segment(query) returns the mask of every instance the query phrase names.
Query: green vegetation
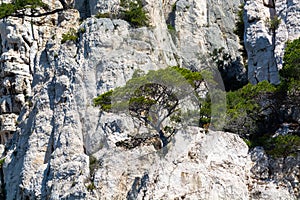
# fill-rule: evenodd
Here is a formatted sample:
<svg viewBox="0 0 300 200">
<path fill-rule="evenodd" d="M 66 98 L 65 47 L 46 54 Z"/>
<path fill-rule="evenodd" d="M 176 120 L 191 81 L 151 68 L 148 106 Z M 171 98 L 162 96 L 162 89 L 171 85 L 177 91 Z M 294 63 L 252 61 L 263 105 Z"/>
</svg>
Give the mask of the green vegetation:
<svg viewBox="0 0 300 200">
<path fill-rule="evenodd" d="M 107 112 L 111 111 L 112 106 L 111 103 L 111 99 L 113 92 L 113 90 L 111 90 L 107 92 L 98 96 L 97 98 L 93 99 L 93 102 L 95 106 L 100 106 L 100 109 Z"/>
<path fill-rule="evenodd" d="M 147 15 L 143 8 L 142 0 L 135 0 L 137 1 L 129 0 L 121 0 L 121 4 L 120 4 L 124 9 L 125 10 L 121 12 L 121 16 L 120 18 L 125 20 L 129 22 L 132 26 L 137 27 L 149 26 L 149 20 Z"/>
<path fill-rule="evenodd" d="M 78 33 L 78 34 L 82 34 L 86 32 L 86 29 L 82 27 L 83 28 L 79 28 Z"/>
<path fill-rule="evenodd" d="M 275 157 L 282 157 L 293 156 L 297 156 L 297 150 L 300 149 L 300 137 L 296 135 L 288 135 L 282 136 L 284 135 L 280 135 L 276 137 L 271 139 L 269 143 L 268 141 L 264 146 L 266 150 L 267 153 Z"/>
<path fill-rule="evenodd" d="M 59 0 L 63 7 L 63 8 L 56 9 L 52 10 L 49 10 L 49 6 L 46 4 L 41 0 L 15 0 L 11 2 L 13 3 L 2 3 L 0 6 L 0 19 L 5 18 L 11 16 L 17 17 L 21 17 L 21 18 L 26 16 L 29 17 L 39 17 L 48 15 L 56 13 L 67 9 L 70 8 L 70 5 L 66 4 L 67 3 L 63 0 Z M 45 12 L 41 12 L 40 8 L 42 8 Z M 30 12 L 30 13 L 26 12 L 29 8 Z"/>
<path fill-rule="evenodd" d="M 244 35 L 245 31 L 244 24 L 243 15 L 244 17 L 244 4 L 241 4 L 239 7 L 239 9 L 237 15 L 238 18 L 236 22 L 235 27 L 234 33 L 238 36 L 240 41 L 240 45 L 243 47 L 241 51 L 242 51 L 242 55 L 245 61 L 247 60 L 247 52 L 244 45 Z"/>
<path fill-rule="evenodd" d="M 149 26 L 149 19 L 143 7 L 143 5 L 142 0 L 121 0 L 120 3 L 121 9 L 118 14 L 114 13 L 98 13 L 94 16 L 97 18 L 107 18 L 116 19 L 116 18 L 124 20 L 130 23 L 133 27 L 137 28 L 145 26 Z"/>
<path fill-rule="evenodd" d="M 277 30 L 281 22 L 281 19 L 276 15 L 271 19 L 267 19 L 266 23 L 268 24 L 269 28 L 269 29 L 274 31 Z"/>
<path fill-rule="evenodd" d="M 12 15 L 17 11 L 17 9 L 14 5 L 9 3 L 9 4 L 4 3 L 0 5 L 0 17 L 1 19 Z"/>
<path fill-rule="evenodd" d="M 300 80 L 300 38 L 291 42 L 287 42 L 285 50 L 284 58 L 284 65 L 282 70 L 280 70 L 280 74 L 284 81 L 296 80 Z"/>
<path fill-rule="evenodd" d="M 90 176 L 92 180 L 93 180 L 95 173 L 99 166 L 98 160 L 92 155 L 90 155 L 89 158 L 89 164 Z"/>
<path fill-rule="evenodd" d="M 299 148 L 300 150 L 300 138 L 296 130 L 296 132 L 285 135 L 280 135 L 273 137 L 275 131 L 282 122 L 283 121 L 298 125 L 291 116 L 283 116 L 283 114 L 277 111 L 284 107 L 289 110 L 289 106 L 293 107 L 299 105 L 300 92 L 300 38 L 292 41 L 287 42 L 284 57 L 284 63 L 283 67 L 280 71 L 281 80 L 281 84 L 276 87 L 264 81 L 254 86 L 249 84 L 245 86 L 241 89 L 227 94 L 228 108 L 228 123 L 227 127 L 229 131 L 235 132 L 242 136 L 250 148 L 257 146 L 262 146 L 268 154 L 275 158 L 291 156 L 296 156 Z M 264 129 L 261 127 L 270 127 Z"/>
<path fill-rule="evenodd" d="M 96 14 L 95 17 L 99 19 L 100 18 L 111 18 L 111 17 L 110 13 L 100 13 L 100 12 Z"/>
<path fill-rule="evenodd" d="M 88 191 L 92 191 L 92 190 L 96 189 L 96 188 L 93 182 L 91 182 L 91 183 L 86 186 L 86 187 Z"/>
<path fill-rule="evenodd" d="M 18 15 L 18 13 L 20 13 L 24 12 L 25 9 L 31 9 L 33 10 L 40 7 L 46 9 L 48 9 L 48 5 L 42 2 L 42 0 L 16 0 L 12 2 L 14 3 L 4 3 L 0 5 L 0 18 L 4 18 L 9 16 Z"/>
<path fill-rule="evenodd" d="M 242 42 L 244 39 L 244 23 L 243 19 L 244 11 L 243 7 L 244 9 L 244 4 L 241 4 L 239 7 L 239 9 L 237 14 L 238 18 L 236 24 L 235 24 L 236 26 L 234 32 L 240 39 Z"/>
<path fill-rule="evenodd" d="M 0 168 L 2 168 L 2 167 L 5 162 L 6 158 L 2 158 L 1 160 L 0 158 Z"/>
<path fill-rule="evenodd" d="M 257 146 L 261 146 L 265 148 L 266 153 L 276 158 L 291 156 L 297 156 L 297 151 L 300 147 L 300 137 L 296 135 L 280 135 L 274 138 L 270 135 L 267 134 L 260 137 L 254 138 L 251 142 L 247 143 L 250 148 Z"/>
<path fill-rule="evenodd" d="M 273 138 L 274 132 L 268 128 L 265 129 L 261 128 L 271 122 L 271 127 L 273 127 L 280 123 L 276 117 L 276 104 L 274 102 L 283 91 L 281 86 L 276 87 L 265 81 L 264 81 L 254 85 L 249 84 L 236 91 L 227 93 L 227 104 L 228 108 L 227 113 L 227 124 L 226 126 L 227 130 L 237 133 L 241 136 L 249 147 L 252 148 L 256 146 L 263 146 L 267 154 L 275 158 L 291 156 L 297 156 L 297 151 L 300 147 L 300 137 L 297 135 L 280 135 Z M 268 110 L 265 114 L 266 109 L 272 111 L 268 115 Z M 291 98 L 291 96 L 287 96 L 284 98 Z M 284 102 L 278 102 L 282 104 Z"/>
<path fill-rule="evenodd" d="M 129 110 L 129 114 L 140 121 L 154 129 L 159 136 L 164 146 L 168 144 L 170 137 L 174 134 L 176 127 L 169 124 L 167 129 L 164 123 L 167 119 L 176 121 L 180 121 L 180 117 L 192 115 L 194 111 L 188 111 L 183 114 L 179 108 L 179 100 L 193 94 L 187 93 L 190 86 L 195 93 L 195 100 L 201 102 L 196 92 L 202 82 L 204 81 L 202 75 L 198 72 L 193 72 L 189 70 L 175 66 L 155 71 L 150 71 L 144 76 L 141 72 L 136 72 L 131 80 L 128 81 L 124 87 L 120 87 L 100 95 L 94 99 L 94 105 L 99 106 L 103 111 L 116 112 Z M 208 114 L 202 112 L 202 116 L 207 121 Z M 199 121 L 199 110 L 196 114 Z M 200 102 L 199 109 L 204 106 Z M 168 133 L 164 130 L 169 130 Z"/>
<path fill-rule="evenodd" d="M 175 12 L 176 10 L 176 6 L 177 0 L 172 6 L 172 12 Z"/>
<path fill-rule="evenodd" d="M 68 32 L 62 35 L 62 38 L 61 42 L 62 44 L 68 41 L 71 41 L 76 42 L 78 39 L 78 34 L 75 29 L 71 28 Z"/>
<path fill-rule="evenodd" d="M 282 79 L 282 86 L 284 90 L 286 90 L 292 94 L 294 94 L 299 93 L 300 89 L 300 38 L 296 39 L 297 40 L 287 42 L 285 50 L 284 59 L 283 57 L 284 63 L 283 67 L 279 72 Z"/>
<path fill-rule="evenodd" d="M 227 93 L 227 124 L 225 128 L 230 131 L 234 132 L 245 138 L 249 135 L 257 133 L 258 129 L 257 122 L 261 117 L 263 111 L 259 101 L 262 97 L 272 93 L 276 91 L 276 87 L 266 81 L 262 81 L 256 85 L 248 84 L 242 88 L 236 91 L 232 91 Z"/>
<path fill-rule="evenodd" d="M 172 32 L 176 31 L 174 26 L 170 25 L 172 24 L 167 24 L 167 27 L 170 32 Z"/>
</svg>

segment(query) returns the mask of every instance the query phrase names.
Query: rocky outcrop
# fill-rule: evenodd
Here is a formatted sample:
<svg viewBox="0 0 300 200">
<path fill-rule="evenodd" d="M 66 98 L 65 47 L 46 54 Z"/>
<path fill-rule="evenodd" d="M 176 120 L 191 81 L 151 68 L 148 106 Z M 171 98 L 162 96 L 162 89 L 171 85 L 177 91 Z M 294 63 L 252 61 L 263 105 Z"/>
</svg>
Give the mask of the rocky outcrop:
<svg viewBox="0 0 300 200">
<path fill-rule="evenodd" d="M 0 84 L 1 88 L 0 93 L 0 117 L 1 131 L 0 129 L 1 144 L 3 144 L 11 138 L 13 133 L 17 130 L 17 119 L 23 107 L 31 94 L 31 82 L 32 78 L 31 74 L 30 63 L 32 63 L 32 56 L 36 51 L 35 47 L 31 48 L 36 43 L 32 37 L 30 26 L 20 24 L 18 20 L 11 19 L 7 19 L 5 23 L 1 23 L 0 33 L 1 35 L 1 63 Z"/>
<path fill-rule="evenodd" d="M 244 10 L 245 9 L 244 19 L 245 23 L 245 45 L 248 55 L 248 78 L 251 83 L 255 84 L 264 80 L 267 80 L 272 83 L 277 84 L 280 82 L 278 72 L 282 68 L 285 43 L 290 40 L 297 39 L 300 35 L 299 27 L 300 23 L 299 16 L 299 1 L 269 0 L 260 1 L 254 0 L 250 0 L 245 2 Z"/>
<path fill-rule="evenodd" d="M 262 147 L 256 147 L 250 151 L 251 159 L 255 164 L 251 169 L 253 174 L 256 179 L 261 180 L 261 186 L 266 184 L 266 179 L 272 186 L 276 183 L 268 180 L 275 180 L 277 185 L 283 185 L 287 188 L 290 193 L 294 193 L 297 196 L 299 196 L 299 166 L 300 160 L 299 152 L 297 157 L 290 156 L 285 158 L 279 158 L 275 159 L 268 156 Z M 264 192 L 260 191 L 261 187 L 260 189 L 253 190 L 252 195 L 254 199 L 259 199 L 263 196 L 268 196 L 272 199 L 274 198 L 274 194 L 265 194 L 270 192 Z"/>
<path fill-rule="evenodd" d="M 210 67 L 210 51 L 222 48 L 234 58 L 239 58 L 237 37 L 232 33 L 240 0 L 225 2 L 216 0 L 198 1 L 162 1 L 146 0 L 145 5 L 152 26 L 135 29 L 123 20 L 106 18 L 98 19 L 89 16 L 99 13 L 114 12 L 118 7 L 119 1 L 75 1 L 74 5 L 79 11 L 70 9 L 56 14 L 32 20 L 28 18 L 21 19 L 11 18 L 1 21 L 1 71 L 0 76 L 1 86 L 1 132 L 9 131 L 13 138 L 7 142 L 3 156 L 5 160 L 2 166 L 1 183 L 7 199 L 141 199 L 168 199 L 173 198 L 210 199 L 249 199 L 256 187 L 257 180 L 251 177 L 250 167 L 254 164 L 247 155 L 248 148 L 238 136 L 222 132 L 210 132 L 206 135 L 204 130 L 194 127 L 179 130 L 169 147 L 167 155 L 161 154 L 153 140 L 149 140 L 147 144 L 128 150 L 116 145 L 117 141 L 123 141 L 137 134 L 148 134 L 152 131 L 127 116 L 102 112 L 93 106 L 92 99 L 98 95 L 116 87 L 124 85 L 133 75 L 136 70 L 146 71 L 178 65 L 195 69 Z M 278 198 L 293 199 L 293 195 L 282 185 L 277 190 L 274 184 L 265 183 L 264 192 L 269 194 L 276 192 Z M 78 40 L 61 43 L 62 34 L 67 33 L 72 27 L 77 31 Z M 166 22 L 174 26 L 175 30 L 168 30 Z M 57 0 L 51 6 L 61 6 Z M 79 26 L 79 18 L 85 19 Z"/>
</svg>

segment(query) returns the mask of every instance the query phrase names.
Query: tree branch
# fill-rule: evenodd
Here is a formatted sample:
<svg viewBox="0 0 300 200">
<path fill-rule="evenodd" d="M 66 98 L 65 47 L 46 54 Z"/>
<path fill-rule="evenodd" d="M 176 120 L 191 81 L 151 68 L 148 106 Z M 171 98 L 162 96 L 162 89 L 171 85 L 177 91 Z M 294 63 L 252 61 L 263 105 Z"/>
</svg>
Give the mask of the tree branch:
<svg viewBox="0 0 300 200">
<path fill-rule="evenodd" d="M 14 14 L 13 14 L 10 16 L 22 18 L 23 17 L 40 17 L 49 15 L 54 14 L 58 12 L 64 11 L 66 9 L 62 8 L 60 9 L 56 9 L 48 12 L 36 14 L 31 13 L 33 14 L 18 13 Z"/>
</svg>

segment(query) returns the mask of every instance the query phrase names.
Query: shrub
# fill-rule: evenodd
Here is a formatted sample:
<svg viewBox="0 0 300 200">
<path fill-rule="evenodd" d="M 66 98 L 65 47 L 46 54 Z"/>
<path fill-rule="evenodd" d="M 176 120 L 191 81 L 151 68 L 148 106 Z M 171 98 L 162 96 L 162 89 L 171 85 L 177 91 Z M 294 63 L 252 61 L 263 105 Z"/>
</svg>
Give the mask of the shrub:
<svg viewBox="0 0 300 200">
<path fill-rule="evenodd" d="M 286 136 L 281 135 L 280 136 L 273 138 L 266 143 L 265 147 L 268 154 L 273 156 L 274 157 L 282 157 L 293 156 L 297 156 L 297 150 L 300 149 L 300 137 L 296 135 L 284 135 Z"/>
<path fill-rule="evenodd" d="M 92 191 L 92 190 L 96 189 L 96 188 L 93 182 L 89 184 L 86 186 L 86 187 L 88 191 Z"/>
<path fill-rule="evenodd" d="M 71 41 L 76 42 L 78 38 L 78 34 L 75 29 L 71 28 L 68 32 L 62 35 L 62 39 L 61 42 L 62 44 L 68 41 Z"/>
<path fill-rule="evenodd" d="M 280 87 L 281 87 L 281 91 L 289 93 L 290 96 L 299 96 L 300 92 L 299 93 L 300 85 L 300 38 L 296 39 L 297 40 L 287 42 L 283 59 L 283 67 L 279 72 L 281 78 L 281 82 Z"/>
<path fill-rule="evenodd" d="M 86 32 L 86 30 L 83 26 L 82 28 L 79 28 L 78 33 L 81 33 L 82 34 Z"/>
<path fill-rule="evenodd" d="M 125 8 L 125 10 L 121 12 L 121 19 L 123 19 L 129 22 L 132 26 L 137 27 L 149 26 L 149 20 L 147 15 L 143 8 L 143 5 L 141 0 L 134 1 L 128 0 L 121 0 L 121 4 L 120 5 Z"/>
<path fill-rule="evenodd" d="M 300 137 L 296 135 L 280 135 L 274 138 L 273 139 L 271 135 L 266 134 L 259 137 L 254 138 L 247 143 L 250 148 L 257 146 L 262 146 L 265 150 L 267 154 L 273 156 L 271 157 L 277 158 L 291 156 L 297 156 L 297 151 L 300 147 Z"/>
<path fill-rule="evenodd" d="M 0 6 L 0 19 L 10 16 L 11 16 L 15 14 L 20 14 L 17 12 L 28 8 L 33 10 L 39 7 L 46 9 L 50 8 L 49 7 L 48 5 L 42 2 L 42 0 L 15 0 L 11 3 L 2 3 Z"/>
<path fill-rule="evenodd" d="M 5 162 L 5 159 L 7 158 L 4 158 L 0 159 L 0 168 L 2 168 L 2 167 Z"/>
<path fill-rule="evenodd" d="M 169 24 L 167 24 L 167 27 L 170 32 L 171 32 L 175 31 L 175 27 L 173 25 Z"/>
<path fill-rule="evenodd" d="M 98 163 L 97 159 L 92 155 L 90 155 L 89 158 L 89 164 L 90 176 L 93 177 L 95 173 L 95 172 L 97 169 L 99 164 Z"/>
<path fill-rule="evenodd" d="M 235 28 L 234 33 L 239 37 L 240 43 L 240 44 L 243 48 L 242 49 L 242 55 L 245 61 L 246 59 L 247 61 L 247 52 L 245 48 L 244 41 L 244 35 L 245 31 L 244 24 L 243 15 L 244 17 L 244 4 L 241 4 L 239 7 L 239 9 L 237 15 L 238 18 L 235 24 Z"/>
<path fill-rule="evenodd" d="M 270 19 L 269 18 L 266 20 L 267 26 L 268 24 L 269 29 L 274 31 L 277 30 L 281 22 L 281 20 L 276 14 L 274 17 Z"/>
<path fill-rule="evenodd" d="M 14 5 L 12 4 L 8 4 L 4 3 L 0 5 L 0 17 L 1 19 L 11 15 L 16 12 L 16 9 Z"/>
<path fill-rule="evenodd" d="M 258 122 L 263 124 L 263 119 L 261 119 L 263 115 L 261 100 L 263 96 L 274 93 L 276 91 L 276 87 L 266 81 L 262 81 L 256 85 L 248 84 L 242 88 L 236 91 L 230 92 L 227 93 L 227 124 L 225 128 L 226 130 L 234 132 L 245 138 L 252 134 L 259 132 Z"/>
<path fill-rule="evenodd" d="M 176 1 L 172 6 L 172 12 L 175 12 L 176 10 Z"/>
<path fill-rule="evenodd" d="M 283 59 L 284 61 L 283 68 L 279 71 L 280 75 L 283 79 L 284 80 L 289 81 L 293 79 L 296 80 L 300 80 L 300 38 L 297 39 L 291 42 L 287 42 Z"/>
<path fill-rule="evenodd" d="M 100 18 L 110 18 L 110 16 L 111 18 L 110 13 L 100 13 L 100 12 L 96 14 L 95 17 L 99 19 Z"/>
</svg>

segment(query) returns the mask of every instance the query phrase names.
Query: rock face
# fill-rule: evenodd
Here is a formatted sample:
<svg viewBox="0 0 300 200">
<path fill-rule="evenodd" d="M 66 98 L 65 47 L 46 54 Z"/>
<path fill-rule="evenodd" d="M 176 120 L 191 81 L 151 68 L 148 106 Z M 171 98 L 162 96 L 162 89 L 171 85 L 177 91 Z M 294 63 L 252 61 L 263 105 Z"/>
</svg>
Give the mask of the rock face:
<svg viewBox="0 0 300 200">
<path fill-rule="evenodd" d="M 237 36 L 233 34 L 236 13 L 241 2 L 237 0 L 228 2 L 216 0 L 199 1 L 163 1 L 149 0 L 145 1 L 145 9 L 149 14 L 151 27 L 133 28 L 126 21 L 106 18 L 98 19 L 89 16 L 99 13 L 115 12 L 119 7 L 119 1 L 69 1 L 79 10 L 71 9 L 45 17 L 32 19 L 27 18 L 21 19 L 10 17 L 0 22 L 1 46 L 0 94 L 1 100 L 0 114 L 1 140 L 6 146 L 2 156 L 5 160 L 2 166 L 1 180 L 2 196 L 9 200 L 14 199 L 148 199 L 249 199 L 254 191 L 257 181 L 250 171 L 253 163 L 247 153 L 248 149 L 244 142 L 234 134 L 219 132 L 210 132 L 206 135 L 202 129 L 191 127 L 181 130 L 176 136 L 166 155 L 160 153 L 154 143 L 127 150 L 116 146 L 116 142 L 126 139 L 135 134 L 150 133 L 149 129 L 142 124 L 138 124 L 131 117 L 101 112 L 93 106 L 92 99 L 98 95 L 116 87 L 124 85 L 133 75 L 136 70 L 148 71 L 178 65 L 192 69 L 200 69 L 210 66 L 210 51 L 222 48 L 234 58 L 241 61 Z M 274 183 L 265 182 L 264 192 L 270 194 L 277 191 L 275 199 L 295 199 L 294 193 L 289 193 L 286 187 L 281 186 L 277 190 Z M 78 31 L 78 40 L 61 43 L 62 35 L 72 28 Z M 60 1 L 52 1 L 52 8 L 61 7 Z M 168 30 L 166 22 L 175 27 L 176 31 Z M 79 25 L 79 18 L 86 19 Z M 263 195 L 260 199 L 270 199 Z"/>
<path fill-rule="evenodd" d="M 299 169 L 300 157 L 292 157 L 292 156 L 284 158 L 279 158 L 277 159 L 271 158 L 267 155 L 262 147 L 255 147 L 250 153 L 251 159 L 255 164 L 251 169 L 252 172 L 255 178 L 261 180 L 276 180 L 280 183 L 276 183 L 278 184 L 285 185 L 291 193 L 295 193 L 295 195 L 299 196 Z M 276 195 L 280 194 L 279 190 L 275 195 L 268 192 L 264 192 L 260 191 L 264 183 L 258 188 L 253 189 L 252 196 L 254 199 L 259 199 L 263 196 L 268 196 L 273 199 Z M 270 182 L 269 185 L 273 185 L 274 188 L 274 183 Z M 280 191 L 284 193 L 288 191 Z"/>
<path fill-rule="evenodd" d="M 299 1 L 269 0 L 260 1 L 254 0 L 245 1 L 245 7 L 244 5 L 245 13 L 244 17 L 245 25 L 245 45 L 248 55 L 248 78 L 251 83 L 255 84 L 261 81 L 266 80 L 277 85 L 279 82 L 278 70 L 282 69 L 285 43 L 289 40 L 297 39 L 300 35 L 299 24 L 300 26 L 299 11 Z"/>
<path fill-rule="evenodd" d="M 249 195 L 247 183 L 248 175 L 247 171 L 249 166 L 248 163 L 247 146 L 235 135 L 222 132 L 211 132 L 206 135 L 203 130 L 191 126 L 186 133 L 192 135 L 192 139 L 189 144 L 183 147 L 180 143 L 178 138 L 181 133 L 176 136 L 176 141 L 170 149 L 167 155 L 163 157 L 149 145 L 129 152 L 122 149 L 118 149 L 111 155 L 96 154 L 97 158 L 101 159 L 102 164 L 95 176 L 95 188 L 102 187 L 98 194 L 104 199 L 118 199 L 126 197 L 130 199 L 178 199 L 182 198 L 193 199 L 247 199 Z M 105 149 L 107 154 L 108 149 Z M 122 168 L 117 166 L 123 166 Z"/>
</svg>

